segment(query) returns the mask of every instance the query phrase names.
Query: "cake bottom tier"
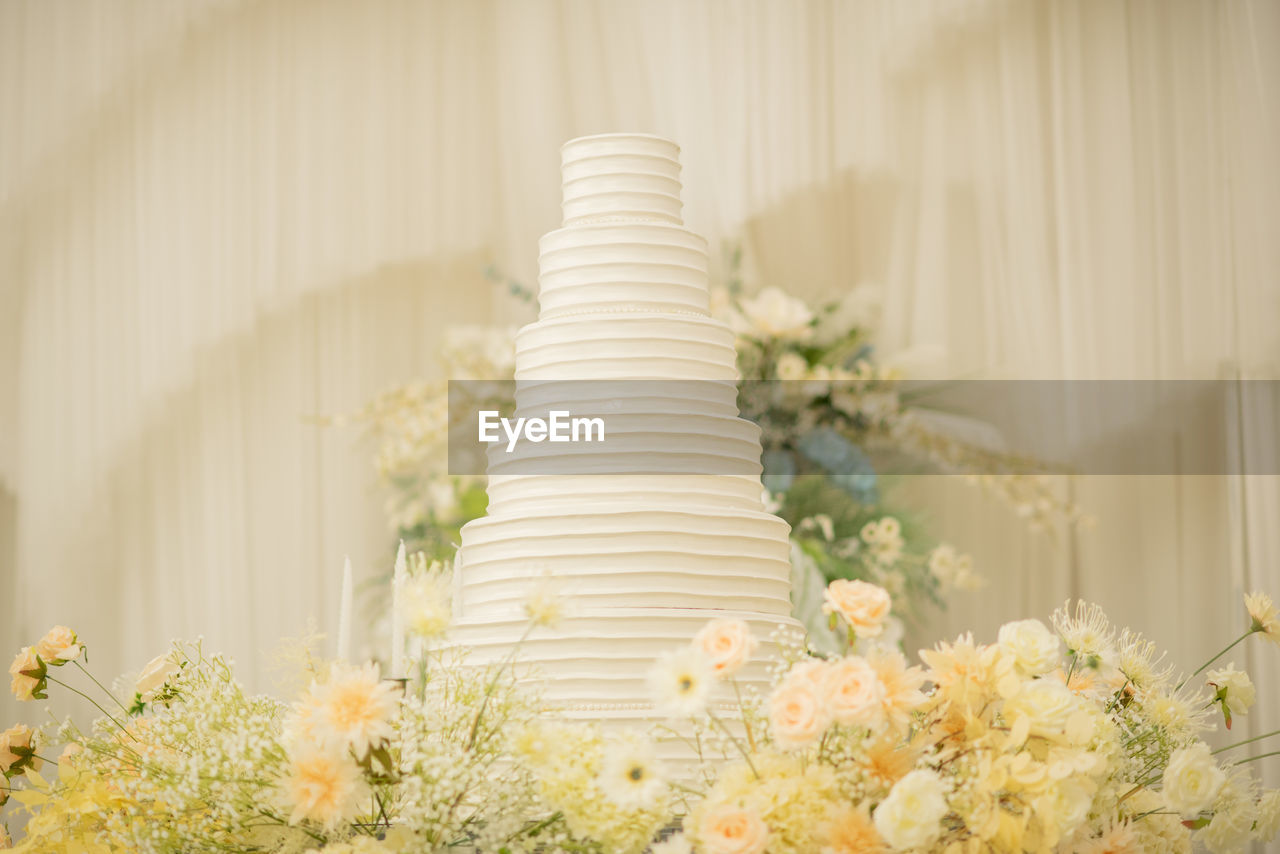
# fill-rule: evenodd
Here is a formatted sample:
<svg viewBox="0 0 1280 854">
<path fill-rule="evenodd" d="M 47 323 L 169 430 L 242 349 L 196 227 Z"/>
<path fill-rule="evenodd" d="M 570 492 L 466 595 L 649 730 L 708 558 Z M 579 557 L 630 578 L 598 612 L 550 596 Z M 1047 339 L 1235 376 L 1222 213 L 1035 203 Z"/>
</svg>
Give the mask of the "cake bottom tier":
<svg viewBox="0 0 1280 854">
<path fill-rule="evenodd" d="M 511 659 L 518 680 L 540 691 L 546 712 L 559 718 L 600 725 L 605 733 L 647 735 L 652 738 L 658 758 L 680 777 L 692 773 L 699 759 L 715 760 L 724 756 L 727 746 L 697 733 L 689 720 L 672 720 L 655 708 L 648 677 L 657 660 L 666 653 L 686 647 L 700 630 L 712 619 L 739 619 L 746 622 L 756 643 L 751 659 L 732 681 L 714 681 L 708 706 L 741 738 L 738 693 L 745 699 L 767 695 L 784 660 L 784 650 L 800 647 L 805 633 L 800 623 L 791 617 L 721 609 L 616 608 L 573 612 L 571 599 L 565 617 L 553 627 L 532 627 L 526 618 L 462 618 L 451 628 L 451 642 L 465 650 L 466 662 L 482 667 Z"/>
</svg>

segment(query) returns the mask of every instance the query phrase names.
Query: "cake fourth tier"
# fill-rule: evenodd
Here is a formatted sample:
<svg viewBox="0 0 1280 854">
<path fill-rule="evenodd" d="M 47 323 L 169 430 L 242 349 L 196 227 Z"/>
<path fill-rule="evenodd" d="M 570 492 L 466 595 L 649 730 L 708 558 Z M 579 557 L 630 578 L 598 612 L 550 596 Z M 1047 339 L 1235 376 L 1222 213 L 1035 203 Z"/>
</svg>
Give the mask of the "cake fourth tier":
<svg viewBox="0 0 1280 854">
<path fill-rule="evenodd" d="M 454 638 L 479 663 L 503 660 L 529 629 L 523 606 L 547 586 L 561 596 L 565 614 L 558 624 L 532 630 L 518 656 L 540 680 L 547 702 L 567 713 L 639 725 L 655 720 L 646 677 L 657 656 L 689 642 L 711 618 L 742 619 L 760 643 L 755 660 L 740 676 L 747 687 L 765 688 L 780 633 L 800 631 L 791 614 L 788 525 L 762 507 L 759 429 L 737 416 L 734 335 L 708 312 L 706 242 L 681 223 L 678 148 L 669 141 L 645 135 L 610 135 L 573 140 L 563 147 L 565 225 L 540 241 L 540 317 L 516 337 L 516 417 L 563 410 L 609 413 L 604 442 L 526 445 L 511 452 L 501 443 L 489 446 L 489 514 L 465 526 L 458 558 Z"/>
</svg>

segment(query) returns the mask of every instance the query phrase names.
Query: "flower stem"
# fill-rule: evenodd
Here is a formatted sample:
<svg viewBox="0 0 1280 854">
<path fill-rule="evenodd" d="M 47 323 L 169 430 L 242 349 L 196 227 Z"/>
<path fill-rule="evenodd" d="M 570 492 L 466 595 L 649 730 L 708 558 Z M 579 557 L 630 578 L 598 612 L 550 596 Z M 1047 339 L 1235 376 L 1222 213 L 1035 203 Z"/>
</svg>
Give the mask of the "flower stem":
<svg viewBox="0 0 1280 854">
<path fill-rule="evenodd" d="M 1185 685 L 1190 680 L 1205 670 L 1224 655 L 1255 632 L 1256 630 L 1251 628 L 1221 651 L 1202 665 L 1188 677 L 1180 682 L 1175 690 L 1179 689 Z"/>
<path fill-rule="evenodd" d="M 1240 765 L 1259 760 L 1265 758 L 1277 756 L 1280 756 L 1280 751 L 1274 751 L 1247 758 L 1233 763 L 1235 765 Z"/>
<path fill-rule="evenodd" d="M 751 755 L 743 746 L 739 740 L 722 720 L 716 715 L 709 705 L 707 711 L 708 717 L 722 729 L 733 744 L 743 756 L 748 766 L 757 780 L 761 778 L 752 760 Z"/>
<path fill-rule="evenodd" d="M 1257 736 L 1226 746 L 1217 749 L 1211 752 L 1215 754 L 1229 750 L 1276 735 L 1280 734 L 1280 730 L 1277 730 Z"/>
<path fill-rule="evenodd" d="M 90 671 L 81 664 L 79 660 L 73 661 L 73 663 L 101 690 L 108 696 L 128 715 L 128 710 L 118 698 L 110 691 L 106 688 L 92 675 Z"/>
<path fill-rule="evenodd" d="M 112 721 L 123 732 L 135 741 L 139 740 L 131 733 L 112 715 L 95 700 L 91 697 L 78 689 L 46 673 L 47 679 L 70 690 L 92 703 L 95 707 Z"/>
<path fill-rule="evenodd" d="M 740 686 L 735 678 L 729 680 L 732 685 L 742 718 L 749 747 L 753 753 L 757 751 L 757 747 L 749 720 L 747 711 L 743 703 Z"/>
</svg>

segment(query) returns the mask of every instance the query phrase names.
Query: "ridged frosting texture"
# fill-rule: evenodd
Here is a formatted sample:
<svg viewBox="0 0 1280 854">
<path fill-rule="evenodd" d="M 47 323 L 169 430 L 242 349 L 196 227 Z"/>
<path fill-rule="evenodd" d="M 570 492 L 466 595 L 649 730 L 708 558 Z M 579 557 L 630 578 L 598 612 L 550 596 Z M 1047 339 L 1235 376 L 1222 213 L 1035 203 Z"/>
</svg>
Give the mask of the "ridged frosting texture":
<svg viewBox="0 0 1280 854">
<path fill-rule="evenodd" d="M 528 628 L 523 605 L 548 583 L 563 596 L 566 616 L 555 628 L 537 628 L 523 643 L 520 661 L 544 684 L 547 700 L 562 711 L 638 726 L 656 719 L 644 679 L 657 656 L 688 642 L 713 617 L 745 619 L 762 645 L 740 680 L 748 687 L 765 688 L 778 630 L 800 631 L 791 613 L 788 525 L 762 507 L 759 429 L 737 415 L 734 335 L 708 312 L 706 241 L 681 223 L 679 148 L 670 141 L 647 135 L 614 134 L 573 140 L 562 147 L 564 225 L 540 241 L 540 318 L 519 332 L 516 344 L 516 418 L 563 409 L 576 415 L 606 412 L 606 441 L 489 446 L 489 514 L 464 526 L 458 561 L 455 638 L 480 662 L 502 660 Z"/>
</svg>

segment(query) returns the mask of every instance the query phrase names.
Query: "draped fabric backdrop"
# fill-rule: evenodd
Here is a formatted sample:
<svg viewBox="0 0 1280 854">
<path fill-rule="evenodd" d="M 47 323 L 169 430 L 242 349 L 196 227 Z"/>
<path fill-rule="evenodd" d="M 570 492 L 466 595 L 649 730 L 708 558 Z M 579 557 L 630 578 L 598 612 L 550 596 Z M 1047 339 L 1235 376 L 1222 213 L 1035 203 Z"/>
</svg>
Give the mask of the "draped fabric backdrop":
<svg viewBox="0 0 1280 854">
<path fill-rule="evenodd" d="M 749 281 L 829 298 L 866 283 L 883 293 L 882 354 L 925 376 L 1170 379 L 1280 376 L 1280 5 L 1259 0 L 735 2 L 317 2 L 313 0 L 138 0 L 106 4 L 13 0 L 0 4 L 0 565 L 7 600 L 0 641 L 6 651 L 63 621 L 85 635 L 100 673 L 136 669 L 175 637 L 204 634 L 210 647 L 233 652 L 253 687 L 271 688 L 266 655 L 278 638 L 333 624 L 343 554 L 366 579 L 386 570 L 391 554 L 368 448 L 354 431 L 315 426 L 312 416 L 352 411 L 388 384 L 431 373 L 438 335 L 452 323 L 528 320 L 532 313 L 483 277 L 489 263 L 530 284 L 536 276 L 536 237 L 559 223 L 558 145 L 572 136 L 615 130 L 655 131 L 682 143 L 687 222 L 713 240 L 743 243 Z M 927 510 L 937 531 L 974 556 L 992 583 L 912 634 L 918 645 L 971 626 L 987 640 L 1006 619 L 1047 613 L 1069 596 L 1084 596 L 1152 635 L 1190 670 L 1244 627 L 1240 593 L 1258 587 L 1280 595 L 1280 488 L 1275 477 L 1096 477 L 1077 477 L 1061 486 L 1100 518 L 1096 530 L 1032 535 L 1001 505 L 979 500 L 953 477 L 916 478 L 901 488 Z M 1280 722 L 1277 652 L 1254 645 L 1234 657 L 1260 684 L 1255 733 Z M 0 719 L 27 713 L 6 697 Z"/>
</svg>

